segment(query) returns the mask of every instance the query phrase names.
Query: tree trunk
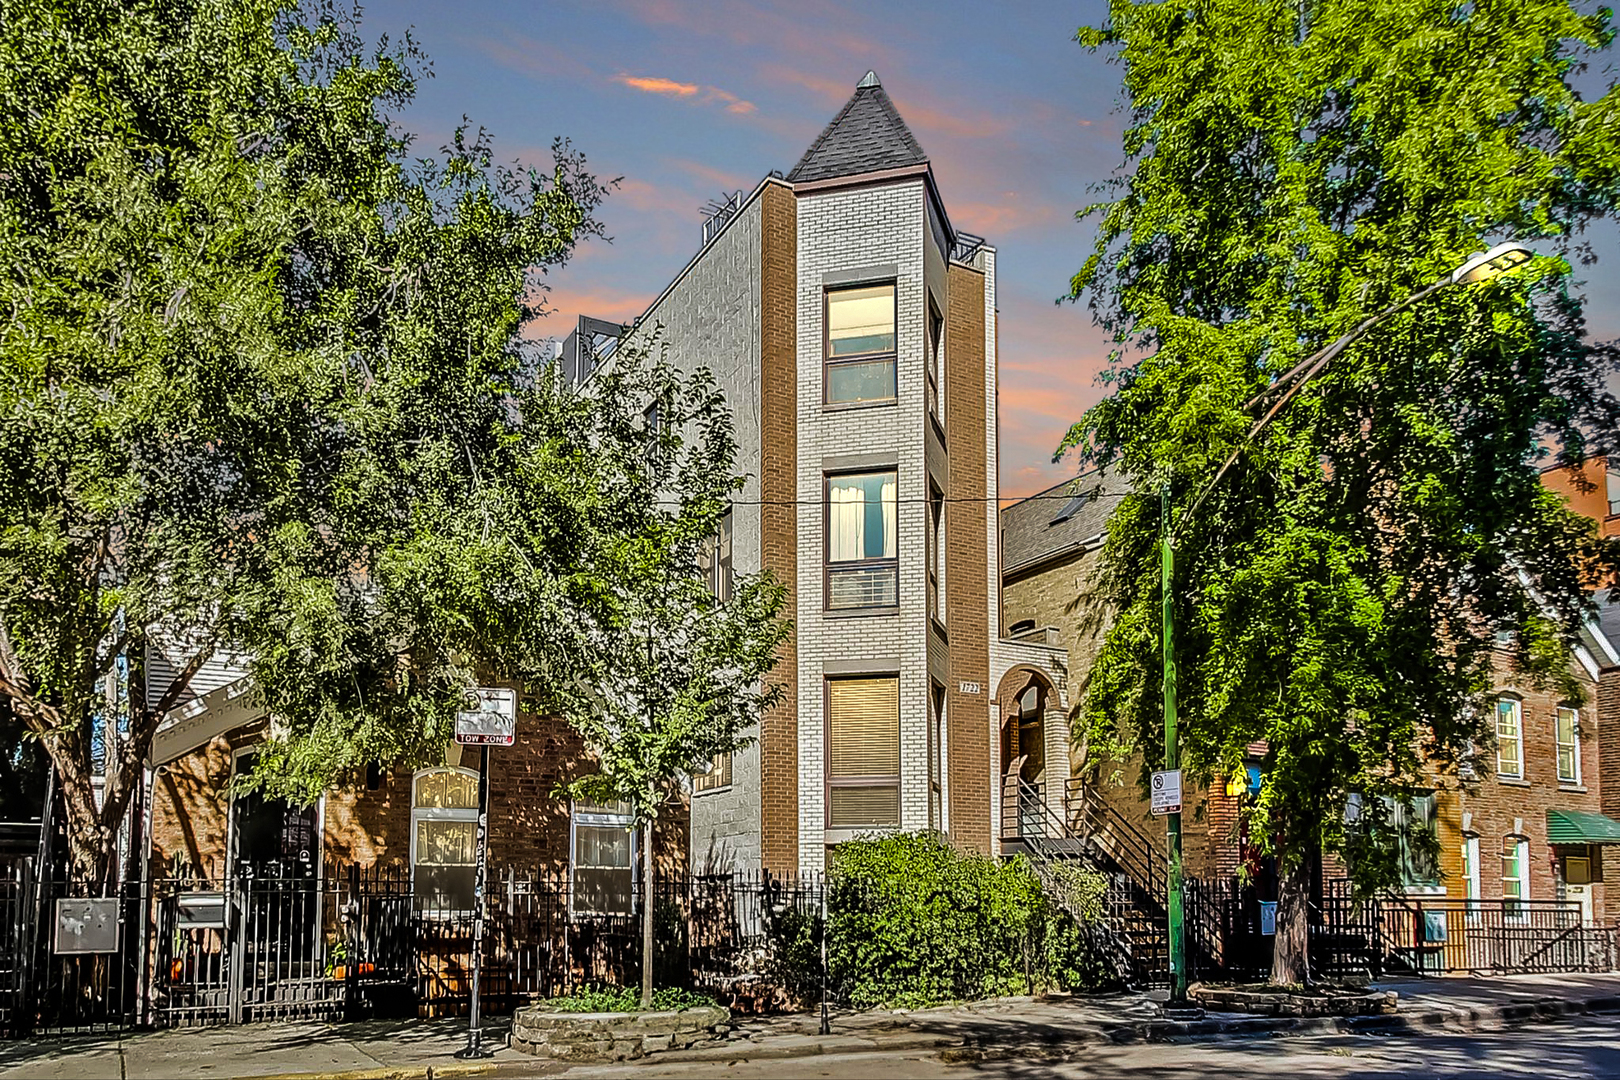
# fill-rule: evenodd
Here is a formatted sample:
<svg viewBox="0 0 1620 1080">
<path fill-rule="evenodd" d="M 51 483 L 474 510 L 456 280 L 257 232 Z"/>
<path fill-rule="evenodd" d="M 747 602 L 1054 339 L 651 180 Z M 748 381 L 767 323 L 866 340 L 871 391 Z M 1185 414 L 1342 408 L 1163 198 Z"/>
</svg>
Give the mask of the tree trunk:
<svg viewBox="0 0 1620 1080">
<path fill-rule="evenodd" d="M 645 825 L 643 867 L 643 958 L 641 1008 L 650 1010 L 652 1003 L 654 955 L 654 929 L 653 906 L 654 891 L 653 820 L 649 818 Z"/>
<path fill-rule="evenodd" d="M 1308 911 L 1310 899 L 1311 876 L 1309 860 L 1301 858 L 1286 870 L 1279 867 L 1278 896 L 1274 941 L 1274 956 L 1270 981 L 1272 985 L 1301 985 L 1310 982 L 1308 946 Z"/>
</svg>

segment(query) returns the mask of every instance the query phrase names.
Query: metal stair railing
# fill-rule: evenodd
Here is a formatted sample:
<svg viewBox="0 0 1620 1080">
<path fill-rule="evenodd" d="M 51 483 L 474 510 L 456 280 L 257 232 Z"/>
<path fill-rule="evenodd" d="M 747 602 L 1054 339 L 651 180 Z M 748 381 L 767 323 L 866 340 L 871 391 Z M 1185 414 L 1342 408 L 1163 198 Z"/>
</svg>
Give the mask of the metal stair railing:
<svg viewBox="0 0 1620 1080">
<path fill-rule="evenodd" d="M 1086 841 L 1094 853 L 1110 860 L 1128 875 L 1154 906 L 1153 915 L 1167 917 L 1168 875 L 1168 853 L 1155 839 L 1141 830 L 1082 779 L 1072 777 L 1066 782 L 1064 800 L 1070 833 Z M 1221 920 L 1223 901 L 1218 889 L 1189 874 L 1184 874 L 1185 922 L 1193 946 L 1204 953 L 1204 959 L 1219 968 L 1224 963 L 1224 934 Z"/>
<path fill-rule="evenodd" d="M 1101 870 L 1086 850 L 1064 842 L 1073 840 L 1062 817 L 1046 803 L 1042 786 L 1017 778 L 1015 785 L 1008 777 L 1003 796 L 1004 838 L 1022 840 L 1030 864 L 1047 895 L 1065 911 L 1099 948 L 1120 980 L 1127 985 L 1138 985 L 1146 981 L 1145 966 L 1136 955 L 1125 917 L 1106 903 L 1104 919 L 1101 923 L 1088 922 L 1083 912 L 1076 910 L 1067 885 L 1056 870 L 1056 863 L 1078 856 L 1094 869 Z M 1012 814 L 1018 832 L 1007 832 L 1008 803 L 1013 803 Z"/>
<path fill-rule="evenodd" d="M 1067 816 L 1073 824 L 1066 824 L 1065 830 L 1095 846 L 1132 878 L 1137 885 L 1162 906 L 1168 887 L 1168 857 L 1165 851 L 1079 778 L 1070 778 L 1066 784 L 1064 799 Z"/>
</svg>

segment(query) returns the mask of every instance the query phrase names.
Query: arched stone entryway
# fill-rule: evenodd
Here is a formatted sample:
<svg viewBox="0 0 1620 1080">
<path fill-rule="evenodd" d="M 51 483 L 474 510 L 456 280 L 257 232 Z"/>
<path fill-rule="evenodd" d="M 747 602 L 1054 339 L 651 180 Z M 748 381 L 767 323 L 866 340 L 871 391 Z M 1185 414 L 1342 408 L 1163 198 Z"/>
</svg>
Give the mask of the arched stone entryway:
<svg viewBox="0 0 1620 1080">
<path fill-rule="evenodd" d="M 1064 713 L 1057 688 L 1047 674 L 1031 666 L 1021 665 L 1006 672 L 999 685 L 995 701 L 1000 710 L 998 770 L 1001 812 L 1000 830 L 1003 839 L 1051 835 L 1062 830 L 1064 789 L 1068 777 L 1067 738 Z"/>
</svg>

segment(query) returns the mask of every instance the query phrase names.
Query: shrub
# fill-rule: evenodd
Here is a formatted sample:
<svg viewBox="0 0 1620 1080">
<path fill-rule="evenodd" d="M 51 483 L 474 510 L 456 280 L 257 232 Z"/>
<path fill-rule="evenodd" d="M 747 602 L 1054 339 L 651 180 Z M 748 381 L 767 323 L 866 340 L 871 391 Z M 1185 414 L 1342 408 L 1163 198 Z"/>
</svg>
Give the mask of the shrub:
<svg viewBox="0 0 1620 1080">
<path fill-rule="evenodd" d="M 933 832 L 854 840 L 835 849 L 828 888 L 828 953 L 832 985 L 838 996 L 860 1009 L 881 1005 L 908 1007 L 1057 988 L 1088 989 L 1101 984 L 1103 969 L 1087 946 L 1087 936 L 1042 891 L 1037 877 L 1021 858 L 1006 862 L 958 851 Z M 1063 868 L 1064 889 L 1086 910 L 1101 916 L 1102 877 L 1078 867 Z"/>
</svg>

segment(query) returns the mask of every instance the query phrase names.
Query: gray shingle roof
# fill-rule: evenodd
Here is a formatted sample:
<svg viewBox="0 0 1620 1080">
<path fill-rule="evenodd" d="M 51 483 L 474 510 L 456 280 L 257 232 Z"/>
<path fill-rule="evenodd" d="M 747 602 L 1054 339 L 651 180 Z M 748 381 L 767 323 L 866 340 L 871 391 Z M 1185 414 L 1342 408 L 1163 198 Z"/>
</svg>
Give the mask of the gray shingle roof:
<svg viewBox="0 0 1620 1080">
<path fill-rule="evenodd" d="M 789 182 L 810 182 L 928 163 L 928 158 L 900 116 L 873 73 L 869 72 L 846 104 L 812 144 L 786 178 Z"/>
<path fill-rule="evenodd" d="M 1091 472 L 1007 507 L 1001 512 L 1002 542 L 1001 560 L 1003 573 L 1020 568 L 1100 535 L 1123 496 L 1130 491 L 1130 485 L 1121 477 L 1100 472 Z"/>
<path fill-rule="evenodd" d="M 1601 589 L 1594 592 L 1593 598 L 1598 607 L 1598 621 L 1600 629 L 1611 644 L 1620 647 L 1620 596 L 1612 589 Z"/>
</svg>

